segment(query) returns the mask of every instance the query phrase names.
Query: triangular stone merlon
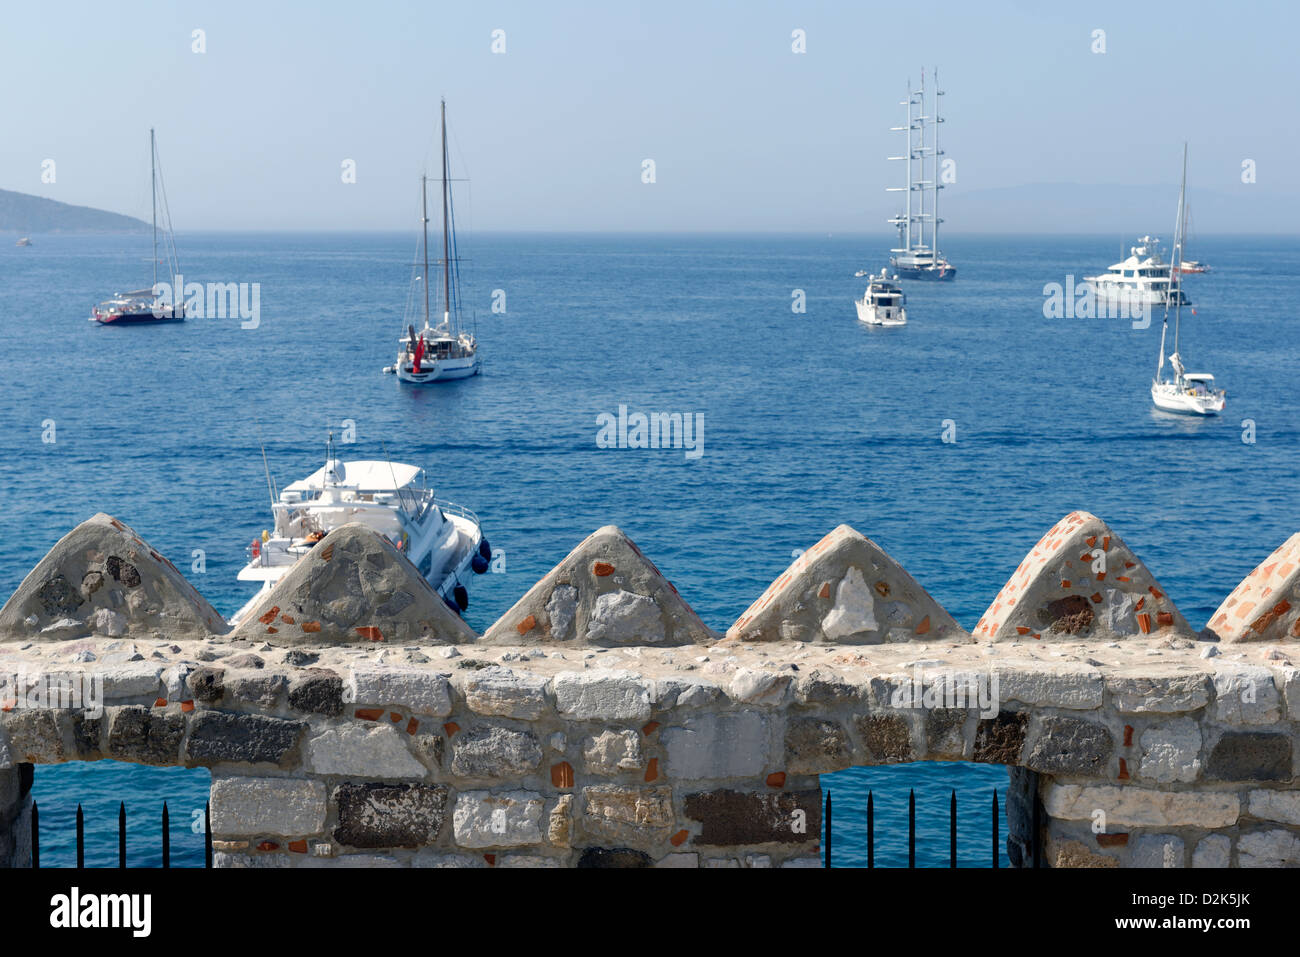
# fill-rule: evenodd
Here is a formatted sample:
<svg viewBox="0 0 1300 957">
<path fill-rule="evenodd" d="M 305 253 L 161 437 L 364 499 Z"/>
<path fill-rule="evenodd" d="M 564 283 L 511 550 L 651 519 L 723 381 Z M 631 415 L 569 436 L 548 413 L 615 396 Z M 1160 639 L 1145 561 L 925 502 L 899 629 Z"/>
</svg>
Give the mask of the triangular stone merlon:
<svg viewBox="0 0 1300 957">
<path fill-rule="evenodd" d="M 1300 532 L 1296 532 L 1276 549 L 1236 586 L 1211 617 L 1207 629 L 1217 640 L 1233 643 L 1252 641 L 1274 641 L 1300 637 Z"/>
<path fill-rule="evenodd" d="M 1088 512 L 1076 511 L 1065 516 L 1044 535 L 1023 560 L 977 624 L 973 634 L 978 641 L 1041 640 L 1052 638 L 1097 638 L 1106 640 L 1159 633 L 1189 637 L 1192 630 L 1169 596 L 1145 565 L 1103 521 Z"/>
<path fill-rule="evenodd" d="M 855 644 L 944 639 L 969 640 L 969 636 L 904 568 L 872 541 L 846 525 L 839 526 L 798 557 L 733 624 L 727 633 L 727 641 L 798 641 Z"/>
<path fill-rule="evenodd" d="M 612 646 L 623 645 L 675 645 L 708 643 L 717 637 L 682 598 L 675 587 L 617 526 L 606 526 L 590 534 L 484 633 L 482 643 L 495 645 L 556 644 Z"/>
</svg>

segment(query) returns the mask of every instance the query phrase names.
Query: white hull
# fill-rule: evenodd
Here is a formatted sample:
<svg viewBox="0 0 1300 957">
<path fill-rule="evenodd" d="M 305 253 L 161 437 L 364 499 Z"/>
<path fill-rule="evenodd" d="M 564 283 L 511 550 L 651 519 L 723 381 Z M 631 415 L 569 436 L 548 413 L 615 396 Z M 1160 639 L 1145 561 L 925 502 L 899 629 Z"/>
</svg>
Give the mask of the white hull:
<svg viewBox="0 0 1300 957">
<path fill-rule="evenodd" d="M 397 374 L 400 381 L 412 384 L 428 384 L 471 377 L 480 373 L 481 363 L 478 356 L 438 360 L 422 364 L 418 374 L 413 371 L 413 366 L 409 363 L 398 365 Z"/>
<path fill-rule="evenodd" d="M 869 325 L 887 327 L 904 326 L 907 322 L 906 309 L 879 309 L 867 303 L 863 300 L 855 300 L 859 322 Z"/>
<path fill-rule="evenodd" d="M 1193 394 L 1184 389 L 1180 389 L 1171 383 L 1153 383 L 1151 390 L 1152 400 L 1156 407 L 1164 411 L 1183 415 L 1206 416 L 1216 415 L 1225 408 L 1225 398 L 1220 394 Z"/>
<path fill-rule="evenodd" d="M 1125 304 L 1141 306 L 1146 305 L 1163 306 L 1168 299 L 1173 304 L 1165 290 L 1159 289 L 1142 288 L 1130 285 L 1123 285 L 1091 277 L 1085 277 L 1084 283 L 1092 288 L 1094 296 L 1099 300 L 1116 305 Z M 1183 304 L 1188 304 L 1186 298 Z"/>
</svg>

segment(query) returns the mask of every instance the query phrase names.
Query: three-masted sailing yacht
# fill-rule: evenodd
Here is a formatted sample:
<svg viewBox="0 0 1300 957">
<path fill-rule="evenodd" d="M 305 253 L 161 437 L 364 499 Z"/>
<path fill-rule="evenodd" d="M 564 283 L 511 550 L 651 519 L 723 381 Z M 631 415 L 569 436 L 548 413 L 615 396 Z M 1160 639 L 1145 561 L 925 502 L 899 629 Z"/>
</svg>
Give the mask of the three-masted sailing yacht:
<svg viewBox="0 0 1300 957">
<path fill-rule="evenodd" d="M 401 340 L 395 364 L 384 369 L 385 373 L 396 373 L 400 381 L 415 384 L 426 384 L 470 377 L 482 371 L 475 335 L 462 331 L 460 324 L 461 304 L 459 286 L 459 270 L 451 267 L 456 263 L 453 218 L 448 173 L 448 151 L 444 100 L 441 105 L 443 245 L 443 320 L 436 325 L 431 324 L 430 309 L 427 192 L 427 176 L 421 176 L 423 247 L 423 271 L 416 281 L 422 283 L 423 309 L 423 327 L 418 331 L 408 318 L 407 333 Z"/>
<path fill-rule="evenodd" d="M 1182 182 L 1180 189 L 1174 244 L 1170 266 L 1171 295 L 1166 300 L 1161 336 L 1160 357 L 1156 375 L 1151 386 L 1152 399 L 1157 408 L 1170 412 L 1192 415 L 1209 416 L 1222 411 L 1225 405 L 1225 391 L 1215 388 L 1214 376 L 1207 373 L 1186 373 L 1179 349 L 1179 337 L 1181 310 L 1183 299 L 1181 294 L 1182 256 L 1184 238 L 1187 147 L 1184 143 Z M 1174 305 L 1174 329 L 1173 350 L 1168 358 L 1174 374 L 1172 379 L 1164 378 L 1165 351 L 1170 299 Z"/>
<path fill-rule="evenodd" d="M 899 104 L 906 107 L 906 126 L 891 128 L 895 132 L 905 132 L 908 150 L 902 155 L 888 158 L 905 162 L 906 174 L 904 187 L 887 187 L 888 192 L 905 192 L 905 210 L 887 221 L 899 230 L 899 246 L 893 249 L 890 264 L 900 278 L 947 281 L 955 278 L 956 269 L 940 254 L 937 237 L 939 225 L 943 222 L 937 211 L 939 190 L 944 188 L 940 180 L 940 158 L 945 153 L 939 148 L 937 126 L 945 120 L 938 114 L 938 97 L 945 95 L 938 87 L 935 70 L 930 113 L 926 112 L 924 69 L 919 91 L 912 91 L 909 82 L 907 98 Z M 918 194 L 918 202 L 913 210 L 913 193 Z M 929 242 L 925 241 L 927 223 L 929 227 Z M 926 136 L 927 127 L 931 132 L 929 143 Z M 927 211 L 927 193 L 931 197 Z"/>
<path fill-rule="evenodd" d="M 161 299 L 158 294 L 159 197 L 161 182 L 155 131 L 150 128 L 153 253 L 153 285 L 148 289 L 120 293 L 94 307 L 89 320 L 103 324 L 121 325 L 179 321 L 185 319 L 183 291 L 175 288 L 168 301 Z M 180 272 L 164 185 L 161 190 L 164 227 L 164 253 L 169 271 L 169 280 L 173 285 Z"/>
</svg>

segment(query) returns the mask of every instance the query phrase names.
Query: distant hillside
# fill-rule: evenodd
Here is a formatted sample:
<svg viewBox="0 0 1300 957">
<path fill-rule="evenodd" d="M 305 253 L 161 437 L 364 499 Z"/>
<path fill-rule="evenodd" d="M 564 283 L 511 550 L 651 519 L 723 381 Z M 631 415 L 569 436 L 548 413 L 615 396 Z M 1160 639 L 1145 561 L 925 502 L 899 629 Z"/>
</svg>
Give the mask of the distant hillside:
<svg viewBox="0 0 1300 957">
<path fill-rule="evenodd" d="M 16 232 L 26 234 L 59 233 L 132 233 L 150 229 L 149 224 L 136 218 L 83 206 L 76 206 L 41 197 L 0 189 L 0 232 Z"/>
</svg>

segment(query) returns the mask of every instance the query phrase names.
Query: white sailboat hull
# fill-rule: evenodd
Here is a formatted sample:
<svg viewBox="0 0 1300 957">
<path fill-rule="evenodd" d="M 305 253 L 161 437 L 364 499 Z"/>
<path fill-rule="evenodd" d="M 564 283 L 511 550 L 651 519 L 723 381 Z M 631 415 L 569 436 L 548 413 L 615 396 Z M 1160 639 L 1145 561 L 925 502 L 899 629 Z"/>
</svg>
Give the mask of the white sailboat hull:
<svg viewBox="0 0 1300 957">
<path fill-rule="evenodd" d="M 398 364 L 397 375 L 400 381 L 412 384 L 427 384 L 471 377 L 481 372 L 481 361 L 476 354 L 468 357 L 451 358 L 422 362 L 420 372 L 414 372 L 413 363 Z"/>
<path fill-rule="evenodd" d="M 1209 416 L 1216 415 L 1224 409 L 1226 403 L 1224 395 L 1220 393 L 1206 394 L 1195 394 L 1186 389 L 1167 382 L 1155 382 L 1151 388 L 1152 400 L 1156 407 L 1164 411 L 1179 414 L 1199 416 Z"/>
</svg>

